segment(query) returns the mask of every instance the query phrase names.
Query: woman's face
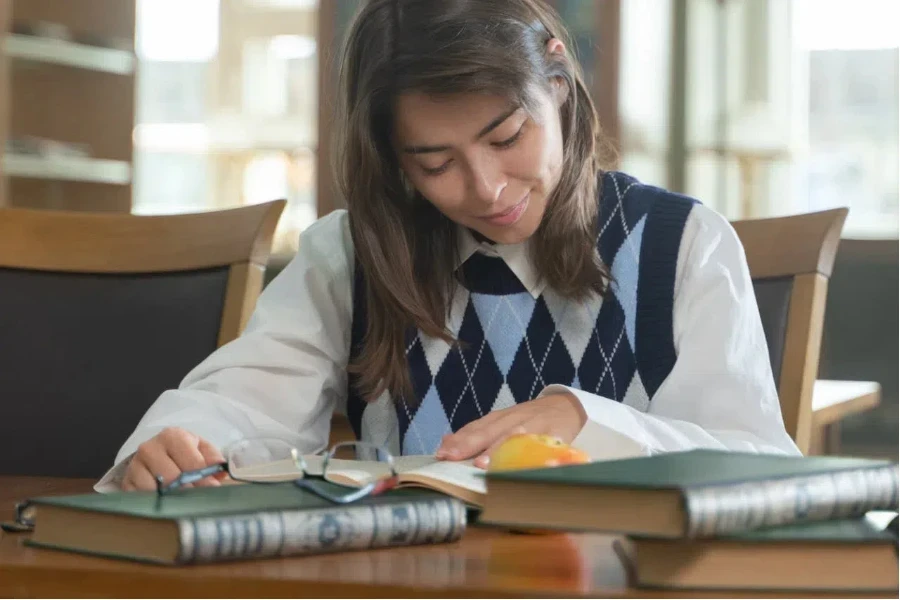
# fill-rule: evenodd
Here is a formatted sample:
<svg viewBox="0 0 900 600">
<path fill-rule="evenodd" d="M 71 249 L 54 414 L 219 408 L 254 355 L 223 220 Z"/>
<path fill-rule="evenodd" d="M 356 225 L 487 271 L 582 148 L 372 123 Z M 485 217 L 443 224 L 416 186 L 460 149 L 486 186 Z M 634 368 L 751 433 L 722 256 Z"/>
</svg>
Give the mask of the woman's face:
<svg viewBox="0 0 900 600">
<path fill-rule="evenodd" d="M 520 243 L 533 235 L 542 220 L 548 201 L 560 177 L 563 153 L 558 94 L 551 94 L 540 91 L 534 116 L 498 96 L 463 94 L 436 98 L 417 93 L 404 94 L 398 98 L 395 109 L 395 143 L 401 167 L 415 188 L 448 218 L 500 244 Z"/>
</svg>

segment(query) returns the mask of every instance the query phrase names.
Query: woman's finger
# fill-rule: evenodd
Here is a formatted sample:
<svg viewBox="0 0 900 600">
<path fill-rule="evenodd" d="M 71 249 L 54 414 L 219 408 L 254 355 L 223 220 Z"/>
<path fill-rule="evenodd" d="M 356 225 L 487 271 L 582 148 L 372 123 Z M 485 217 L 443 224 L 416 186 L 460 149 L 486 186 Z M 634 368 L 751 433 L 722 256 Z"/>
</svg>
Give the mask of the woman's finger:
<svg viewBox="0 0 900 600">
<path fill-rule="evenodd" d="M 463 460 L 480 455 L 499 441 L 506 438 L 513 430 L 522 425 L 523 421 L 527 419 L 527 415 L 520 411 L 512 411 L 501 419 L 497 419 L 483 427 L 468 431 L 464 428 L 453 434 L 452 438 L 446 440 L 437 454 L 438 459 L 445 458 L 451 460 Z"/>
<path fill-rule="evenodd" d="M 133 459 L 129 465 L 122 488 L 128 490 L 152 490 L 156 489 L 156 480 L 144 463 L 140 460 Z"/>
<path fill-rule="evenodd" d="M 198 449 L 204 459 L 207 466 L 218 463 L 224 463 L 225 459 L 221 451 L 214 445 L 201 438 L 198 443 Z"/>
<path fill-rule="evenodd" d="M 528 433 L 527 424 L 520 424 L 507 431 L 506 433 L 496 439 L 482 454 L 475 459 L 474 464 L 476 467 L 483 468 L 489 467 L 490 457 L 498 447 L 512 435 Z"/>
<path fill-rule="evenodd" d="M 498 421 L 508 418 L 511 416 L 515 416 L 517 407 L 510 408 L 494 411 L 467 424 L 454 433 L 443 435 L 441 447 L 445 448 L 447 442 L 453 441 L 461 434 L 465 436 L 472 435 L 487 428 L 495 426 Z"/>
<path fill-rule="evenodd" d="M 201 438 L 198 444 L 198 449 L 204 458 L 206 465 L 221 464 L 227 462 L 219 448 Z M 200 485 L 219 485 L 220 482 L 228 477 L 228 472 L 226 470 L 213 475 L 199 482 Z"/>
<path fill-rule="evenodd" d="M 170 483 L 181 474 L 182 470 L 162 446 L 158 445 L 153 448 L 152 452 L 148 451 L 142 456 L 140 448 L 138 454 L 141 464 L 149 473 L 155 485 L 156 476 L 161 476 L 165 484 Z"/>
<path fill-rule="evenodd" d="M 202 469 L 213 464 L 224 462 L 224 460 L 215 460 L 209 461 L 200 449 L 201 439 L 191 435 L 172 436 L 167 441 L 167 452 L 170 459 L 177 467 L 180 473 Z M 219 486 L 219 481 L 212 477 L 207 477 L 191 484 L 198 487 Z M 217 452 L 210 452 L 211 444 L 209 448 L 205 448 L 214 459 L 222 456 Z"/>
<path fill-rule="evenodd" d="M 198 447 L 198 438 L 186 435 L 171 436 L 165 440 L 165 447 L 167 455 L 174 463 L 181 472 L 195 470 L 204 468 L 207 464 L 205 459 Z"/>
</svg>

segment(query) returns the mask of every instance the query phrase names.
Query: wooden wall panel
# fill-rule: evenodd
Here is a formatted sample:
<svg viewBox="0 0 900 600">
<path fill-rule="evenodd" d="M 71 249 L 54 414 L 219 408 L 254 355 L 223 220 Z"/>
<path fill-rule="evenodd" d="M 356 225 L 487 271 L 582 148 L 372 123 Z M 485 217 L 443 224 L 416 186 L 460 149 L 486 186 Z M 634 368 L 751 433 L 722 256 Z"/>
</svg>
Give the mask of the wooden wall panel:
<svg viewBox="0 0 900 600">
<path fill-rule="evenodd" d="M 0 0 L 0 158 L 2 157 L 3 151 L 8 133 L 9 105 L 9 95 L 4 91 L 9 89 L 9 67 L 8 60 L 2 49 L 2 39 L 9 26 L 11 11 L 11 0 Z M 0 207 L 6 206 L 6 184 L 3 172 L 3 161 L 0 159 Z"/>
</svg>

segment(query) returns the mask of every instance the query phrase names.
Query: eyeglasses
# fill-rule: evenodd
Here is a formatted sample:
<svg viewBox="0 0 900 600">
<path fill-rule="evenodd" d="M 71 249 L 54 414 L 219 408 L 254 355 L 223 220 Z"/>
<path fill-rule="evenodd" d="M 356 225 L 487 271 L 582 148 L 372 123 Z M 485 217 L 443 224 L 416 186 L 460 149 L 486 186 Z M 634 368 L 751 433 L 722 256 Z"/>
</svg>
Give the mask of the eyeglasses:
<svg viewBox="0 0 900 600">
<path fill-rule="evenodd" d="M 4 522 L 0 523 L 0 530 L 9 533 L 20 533 L 33 531 L 34 527 L 34 518 L 33 514 L 34 510 L 29 500 L 15 504 L 14 520 L 11 522 Z"/>
<path fill-rule="evenodd" d="M 225 449 L 226 461 L 200 469 L 184 472 L 166 485 L 162 476 L 156 475 L 157 493 L 161 497 L 177 489 L 224 471 L 235 481 L 259 484 L 267 484 L 291 481 L 298 487 L 309 491 L 324 499 L 337 504 L 347 504 L 365 497 L 379 494 L 397 486 L 398 478 L 393 456 L 382 446 L 364 442 L 347 442 L 336 444 L 325 455 L 312 457 L 307 461 L 296 448 L 280 439 L 256 438 L 239 441 Z M 324 481 L 334 485 L 322 485 Z"/>
<path fill-rule="evenodd" d="M 349 442 L 336 444 L 325 454 L 304 459 L 296 448 L 280 439 L 256 438 L 239 441 L 225 450 L 226 461 L 200 469 L 183 472 L 166 485 L 162 476 L 156 476 L 157 493 L 159 498 L 182 487 L 219 473 L 226 472 L 232 480 L 256 484 L 269 484 L 291 481 L 297 486 L 335 504 L 346 504 L 393 489 L 399 483 L 394 457 L 383 446 L 362 442 Z M 16 504 L 14 521 L 0 523 L 0 529 L 9 533 L 30 532 L 34 527 L 34 508 L 29 501 Z"/>
</svg>

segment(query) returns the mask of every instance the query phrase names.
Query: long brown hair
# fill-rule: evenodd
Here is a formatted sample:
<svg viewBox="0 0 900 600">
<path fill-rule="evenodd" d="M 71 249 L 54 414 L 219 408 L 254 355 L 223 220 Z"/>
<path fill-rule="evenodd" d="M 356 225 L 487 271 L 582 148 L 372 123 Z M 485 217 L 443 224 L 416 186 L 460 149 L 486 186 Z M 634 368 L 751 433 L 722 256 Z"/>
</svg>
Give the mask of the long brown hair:
<svg viewBox="0 0 900 600">
<path fill-rule="evenodd" d="M 608 271 L 596 256 L 597 186 L 602 140 L 596 113 L 578 65 L 570 53 L 573 45 L 559 17 L 540 0 L 371 0 L 362 7 L 349 30 L 342 56 L 337 116 L 336 165 L 337 187 L 346 200 L 356 259 L 363 272 L 368 321 L 361 352 L 349 367 L 358 377 L 359 393 L 371 401 L 386 389 L 396 398 L 411 392 L 406 357 L 406 334 L 412 326 L 433 337 L 456 343 L 445 324 L 457 281 L 454 273 L 458 263 L 457 227 L 406 182 L 391 143 L 394 101 L 399 94 L 413 91 L 433 95 L 472 93 L 500 95 L 529 111 L 535 109 L 535 90 L 550 91 L 552 78 L 561 78 L 567 86 L 569 95 L 560 109 L 564 154 L 561 175 L 531 246 L 533 264 L 545 283 L 558 293 L 577 301 L 591 294 L 604 294 L 608 286 Z M 552 38 L 560 39 L 567 48 L 567 55 L 547 53 L 546 44 Z"/>
</svg>

